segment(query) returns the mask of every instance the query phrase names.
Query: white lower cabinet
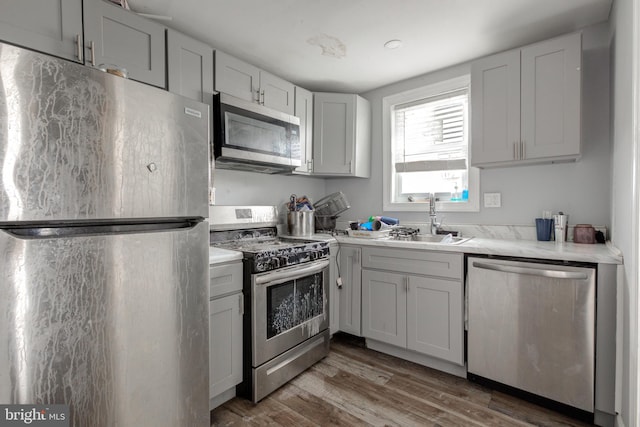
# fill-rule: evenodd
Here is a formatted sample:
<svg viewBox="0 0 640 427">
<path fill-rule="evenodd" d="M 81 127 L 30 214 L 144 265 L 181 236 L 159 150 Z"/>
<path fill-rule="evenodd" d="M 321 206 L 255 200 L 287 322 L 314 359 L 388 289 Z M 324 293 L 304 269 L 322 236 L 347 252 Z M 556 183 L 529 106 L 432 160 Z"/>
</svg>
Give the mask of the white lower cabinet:
<svg viewBox="0 0 640 427">
<path fill-rule="evenodd" d="M 227 264 L 214 265 L 210 267 L 209 337 L 209 385 L 210 409 L 213 409 L 231 398 L 235 397 L 235 386 L 242 382 L 243 320 L 242 262 L 235 262 Z"/>
<path fill-rule="evenodd" d="M 458 254 L 427 251 L 417 251 L 397 249 L 364 248 L 362 266 L 362 335 L 366 338 L 410 350 L 459 365 L 464 365 L 463 338 L 463 312 L 462 255 Z M 413 265 L 413 269 L 423 274 L 413 274 L 400 266 L 404 263 Z M 403 271 L 385 271 L 380 268 L 391 268 Z M 435 265 L 433 269 L 428 268 L 430 264 Z"/>
<path fill-rule="evenodd" d="M 407 305 L 406 300 L 407 292 L 406 285 L 408 276 L 397 273 L 364 270 L 362 274 L 363 283 L 362 288 L 362 330 L 363 336 L 401 347 L 406 347 L 407 341 Z"/>
<path fill-rule="evenodd" d="M 339 289 L 339 330 L 357 336 L 361 336 L 361 277 L 362 273 L 361 266 L 361 248 L 341 245 L 338 266 L 338 271 L 343 285 Z"/>
<path fill-rule="evenodd" d="M 340 290 L 337 285 L 337 255 L 339 251 L 339 247 L 337 243 L 330 243 L 330 264 L 329 287 L 330 315 L 329 326 L 330 334 L 332 335 L 339 331 L 339 308 L 340 304 L 339 299 L 340 294 L 339 293 Z"/>
<path fill-rule="evenodd" d="M 464 361 L 463 354 L 463 289 L 462 282 L 435 278 L 415 276 L 407 276 L 408 283 L 407 302 L 407 348 L 422 353 L 462 365 Z"/>
</svg>

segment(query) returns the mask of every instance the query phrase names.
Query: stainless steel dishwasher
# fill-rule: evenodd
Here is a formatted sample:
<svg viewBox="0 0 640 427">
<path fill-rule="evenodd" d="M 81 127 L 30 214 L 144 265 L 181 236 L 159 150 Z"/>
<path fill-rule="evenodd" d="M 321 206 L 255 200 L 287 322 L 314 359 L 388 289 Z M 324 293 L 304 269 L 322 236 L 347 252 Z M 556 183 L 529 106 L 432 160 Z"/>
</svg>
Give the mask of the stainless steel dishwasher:
<svg viewBox="0 0 640 427">
<path fill-rule="evenodd" d="M 468 257 L 468 317 L 467 354 L 469 378 L 473 380 L 486 379 L 590 413 L 594 413 L 595 338 L 596 305 L 596 269 L 591 266 L 562 265 L 472 257 Z"/>
</svg>

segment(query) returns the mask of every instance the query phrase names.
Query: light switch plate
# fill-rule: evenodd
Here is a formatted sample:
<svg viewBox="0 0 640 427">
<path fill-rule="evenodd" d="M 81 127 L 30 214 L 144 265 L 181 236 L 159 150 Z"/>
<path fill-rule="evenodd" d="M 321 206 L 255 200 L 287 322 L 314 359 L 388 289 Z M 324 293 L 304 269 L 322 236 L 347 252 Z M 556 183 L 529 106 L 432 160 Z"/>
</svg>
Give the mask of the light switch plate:
<svg viewBox="0 0 640 427">
<path fill-rule="evenodd" d="M 484 193 L 484 207 L 488 208 L 493 207 L 501 207 L 501 193 L 497 192 L 499 193 Z"/>
</svg>

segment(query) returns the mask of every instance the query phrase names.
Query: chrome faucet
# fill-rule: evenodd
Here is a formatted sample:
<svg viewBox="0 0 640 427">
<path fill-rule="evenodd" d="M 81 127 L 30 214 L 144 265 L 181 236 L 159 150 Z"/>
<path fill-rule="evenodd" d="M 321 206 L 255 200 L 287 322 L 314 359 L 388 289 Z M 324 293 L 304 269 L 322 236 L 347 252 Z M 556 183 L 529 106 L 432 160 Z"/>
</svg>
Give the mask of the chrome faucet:
<svg viewBox="0 0 640 427">
<path fill-rule="evenodd" d="M 432 235 L 436 235 L 440 225 L 437 221 L 435 196 L 434 193 L 429 193 L 429 206 L 430 232 Z"/>
</svg>

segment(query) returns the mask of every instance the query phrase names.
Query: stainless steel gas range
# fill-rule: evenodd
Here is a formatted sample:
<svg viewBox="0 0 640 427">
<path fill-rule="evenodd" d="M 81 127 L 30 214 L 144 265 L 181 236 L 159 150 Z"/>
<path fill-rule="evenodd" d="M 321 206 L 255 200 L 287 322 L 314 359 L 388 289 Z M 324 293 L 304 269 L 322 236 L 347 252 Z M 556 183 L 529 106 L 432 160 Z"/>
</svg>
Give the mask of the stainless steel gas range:
<svg viewBox="0 0 640 427">
<path fill-rule="evenodd" d="M 237 389 L 238 394 L 257 402 L 327 355 L 329 350 L 329 242 L 283 238 L 277 234 L 277 209 L 273 206 L 212 206 L 210 213 L 212 220 L 210 242 L 212 246 L 243 252 L 244 331 L 243 370 L 244 381 Z"/>
</svg>

